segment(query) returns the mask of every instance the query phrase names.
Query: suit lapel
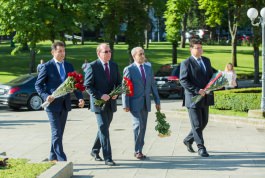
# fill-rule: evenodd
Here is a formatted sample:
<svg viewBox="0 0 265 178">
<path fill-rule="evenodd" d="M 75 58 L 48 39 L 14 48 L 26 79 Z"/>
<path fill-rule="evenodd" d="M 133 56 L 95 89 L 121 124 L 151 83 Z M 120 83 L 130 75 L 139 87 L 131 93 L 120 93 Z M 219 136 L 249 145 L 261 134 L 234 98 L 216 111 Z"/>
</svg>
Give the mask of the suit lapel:
<svg viewBox="0 0 265 178">
<path fill-rule="evenodd" d="M 135 63 L 131 64 L 133 65 L 135 72 L 136 70 L 137 78 L 140 78 L 138 79 L 142 81 L 141 82 L 144 86 L 144 81 L 143 81 L 141 73 L 139 69 Z"/>
<path fill-rule="evenodd" d="M 53 70 L 55 70 L 55 72 L 57 75 L 58 80 L 61 81 L 60 74 L 57 68 L 57 65 L 55 61 L 54 60 L 53 58 L 52 61 Z"/>
</svg>

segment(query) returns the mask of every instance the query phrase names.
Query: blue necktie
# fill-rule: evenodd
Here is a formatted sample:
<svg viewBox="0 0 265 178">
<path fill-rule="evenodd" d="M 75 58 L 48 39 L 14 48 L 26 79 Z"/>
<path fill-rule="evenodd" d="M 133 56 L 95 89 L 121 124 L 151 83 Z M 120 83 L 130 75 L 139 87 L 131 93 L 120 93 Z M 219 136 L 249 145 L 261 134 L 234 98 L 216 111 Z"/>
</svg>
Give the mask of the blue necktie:
<svg viewBox="0 0 265 178">
<path fill-rule="evenodd" d="M 143 67 L 143 65 L 140 65 L 140 68 L 142 79 L 144 83 L 145 86 L 146 83 L 146 78 L 145 73 Z"/>
<path fill-rule="evenodd" d="M 63 68 L 63 63 L 59 63 L 58 61 L 59 67 L 60 76 L 62 83 L 65 79 L 65 72 Z"/>
<path fill-rule="evenodd" d="M 202 72 L 204 73 L 202 74 L 206 74 L 206 71 L 202 63 L 202 59 L 200 58 L 199 57 L 198 62 L 199 64 Z"/>
</svg>

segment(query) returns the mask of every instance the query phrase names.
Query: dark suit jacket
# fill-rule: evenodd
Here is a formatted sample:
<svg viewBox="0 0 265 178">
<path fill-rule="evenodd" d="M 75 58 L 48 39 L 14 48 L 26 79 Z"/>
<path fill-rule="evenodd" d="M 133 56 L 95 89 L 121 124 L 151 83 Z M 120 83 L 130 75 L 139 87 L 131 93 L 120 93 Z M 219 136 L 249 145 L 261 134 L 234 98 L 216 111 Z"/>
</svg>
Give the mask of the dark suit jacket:
<svg viewBox="0 0 265 178">
<path fill-rule="evenodd" d="M 38 77 L 35 84 L 35 88 L 38 93 L 42 98 L 45 102 L 48 96 L 52 94 L 52 92 L 56 90 L 62 82 L 60 78 L 60 75 L 55 63 L 54 59 L 51 59 L 51 60 L 45 63 L 42 67 L 38 75 Z M 46 108 L 46 111 L 57 112 L 61 111 L 64 105 L 69 112 L 71 109 L 71 105 L 70 94 L 67 94 L 67 95 L 57 98 Z M 71 64 L 66 61 L 64 61 L 64 66 L 66 74 L 67 74 L 74 71 L 72 64 Z M 75 94 L 78 99 L 83 99 L 82 93 L 78 91 L 74 91 Z"/>
<path fill-rule="evenodd" d="M 192 100 L 191 102 L 192 97 L 198 95 L 199 90 L 205 88 L 206 84 L 207 85 L 211 78 L 213 74 L 213 72 L 210 61 L 208 58 L 202 56 L 202 59 L 206 68 L 206 74 L 204 74 L 201 70 L 200 66 L 195 59 L 192 56 L 187 59 L 181 63 L 180 72 L 180 82 L 183 87 L 185 90 L 185 94 L 184 103 L 183 103 L 186 107 L 197 108 L 212 105 L 214 104 L 214 100 L 213 93 L 211 93 L 207 95 L 199 102 L 195 105 L 192 105 Z"/>
<path fill-rule="evenodd" d="M 94 112 L 98 112 L 100 111 L 100 107 L 94 105 L 95 99 L 99 99 L 101 98 L 103 94 L 108 94 L 116 87 L 121 84 L 121 78 L 117 64 L 111 61 L 109 61 L 110 76 L 110 82 L 108 82 L 107 77 L 105 73 L 104 68 L 101 63 L 100 59 L 90 63 L 86 72 L 84 84 L 87 90 L 87 91 L 90 95 L 90 103 L 91 111 Z M 116 100 L 109 99 L 111 100 L 107 101 L 110 102 L 111 109 L 114 113 L 117 109 Z"/>
</svg>

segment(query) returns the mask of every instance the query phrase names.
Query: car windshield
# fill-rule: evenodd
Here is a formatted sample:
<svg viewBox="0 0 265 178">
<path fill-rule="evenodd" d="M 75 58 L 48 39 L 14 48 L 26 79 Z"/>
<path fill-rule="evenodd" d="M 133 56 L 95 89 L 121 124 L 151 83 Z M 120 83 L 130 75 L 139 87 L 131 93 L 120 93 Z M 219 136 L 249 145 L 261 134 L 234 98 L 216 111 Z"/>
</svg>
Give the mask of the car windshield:
<svg viewBox="0 0 265 178">
<path fill-rule="evenodd" d="M 177 76 L 178 78 L 179 74 L 179 69 L 180 69 L 179 65 L 165 65 L 161 67 L 157 72 L 155 76 Z"/>
<path fill-rule="evenodd" d="M 173 69 L 172 66 L 168 65 L 164 65 L 166 66 L 162 66 L 157 72 L 155 76 L 170 76 Z"/>
<path fill-rule="evenodd" d="M 16 78 L 6 83 L 7 84 L 18 84 L 16 85 L 22 84 L 27 82 L 33 78 L 35 77 L 35 75 L 27 74 L 28 75 L 23 75 Z"/>
</svg>

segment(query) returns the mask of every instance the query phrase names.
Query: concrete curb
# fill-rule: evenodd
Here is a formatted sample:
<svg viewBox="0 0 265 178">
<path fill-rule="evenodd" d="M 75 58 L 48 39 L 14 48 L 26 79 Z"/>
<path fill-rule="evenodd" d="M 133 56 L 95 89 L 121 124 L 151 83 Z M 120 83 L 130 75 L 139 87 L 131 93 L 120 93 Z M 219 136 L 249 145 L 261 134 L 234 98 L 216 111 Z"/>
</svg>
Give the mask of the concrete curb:
<svg viewBox="0 0 265 178">
<path fill-rule="evenodd" d="M 218 122 L 225 122 L 239 124 L 250 124 L 259 127 L 265 127 L 265 119 L 249 118 L 235 116 L 231 116 L 215 114 L 210 114 L 209 116 L 209 120 L 215 121 Z M 187 111 L 178 111 L 180 110 L 175 111 L 171 111 L 165 110 L 165 112 L 177 112 L 178 115 L 182 115 L 188 117 L 188 115 Z"/>
<path fill-rule="evenodd" d="M 40 175 L 39 174 L 38 178 L 71 178 L 73 175 L 73 163 L 71 162 L 57 162 L 56 164 L 44 172 Z"/>
</svg>

